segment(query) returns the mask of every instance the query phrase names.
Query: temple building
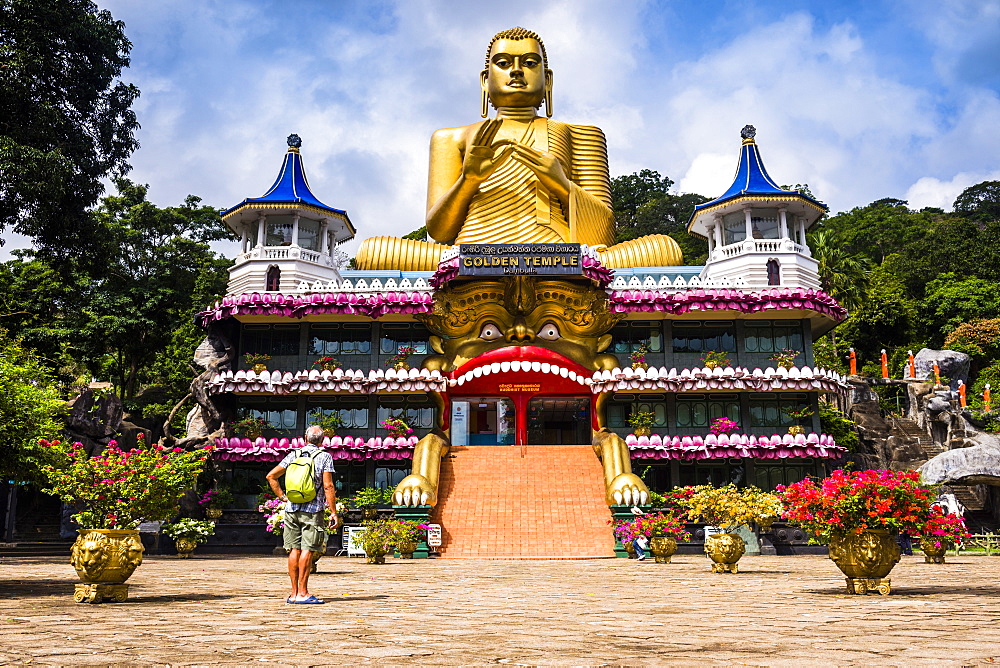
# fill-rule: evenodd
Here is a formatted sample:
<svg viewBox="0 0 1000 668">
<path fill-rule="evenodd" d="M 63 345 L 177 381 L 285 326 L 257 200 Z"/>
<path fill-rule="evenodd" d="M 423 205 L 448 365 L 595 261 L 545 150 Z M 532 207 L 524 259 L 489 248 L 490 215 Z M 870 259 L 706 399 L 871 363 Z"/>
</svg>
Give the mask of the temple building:
<svg viewBox="0 0 1000 668">
<path fill-rule="evenodd" d="M 297 444 L 309 423 L 331 428 L 324 445 L 336 459 L 340 497 L 369 485 L 393 490 L 396 515 L 440 523 L 444 557 L 498 558 L 607 557 L 618 552 L 608 521 L 647 504 L 653 491 L 691 484 L 753 484 L 767 489 L 823 472 L 845 453 L 819 426 L 819 400 L 846 392 L 844 378 L 813 363 L 812 342 L 845 317 L 845 310 L 822 290 L 805 234 L 827 209 L 808 195 L 780 188 L 766 172 L 751 126 L 744 127 L 736 176 L 728 191 L 693 211 L 687 231 L 709 241 L 706 266 L 685 266 L 675 239 L 655 234 L 615 244 L 606 140 L 600 128 L 553 120 L 552 74 L 540 36 L 514 27 L 492 38 L 481 74 L 482 118 L 466 126 L 437 130 L 431 139 L 425 240 L 388 236 L 364 239 L 350 271 L 335 247 L 356 233 L 345 211 L 323 204 L 306 181 L 299 138 L 293 134 L 276 182 L 270 190 L 222 212 L 223 221 L 243 240 L 226 296 L 196 317 L 209 335 L 198 356 L 206 370 L 193 385 L 202 411 L 190 423 L 215 439 L 214 458 L 236 492 L 250 500 L 261 489 L 264 472 Z"/>
</svg>

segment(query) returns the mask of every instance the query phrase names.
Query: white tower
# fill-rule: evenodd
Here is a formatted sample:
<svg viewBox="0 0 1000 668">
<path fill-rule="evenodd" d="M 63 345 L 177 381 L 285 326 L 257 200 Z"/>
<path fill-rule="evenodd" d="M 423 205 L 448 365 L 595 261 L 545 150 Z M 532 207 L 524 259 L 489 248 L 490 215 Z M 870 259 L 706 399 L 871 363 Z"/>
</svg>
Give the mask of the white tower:
<svg viewBox="0 0 1000 668">
<path fill-rule="evenodd" d="M 826 205 L 796 191 L 783 190 L 767 175 L 754 138 L 756 130 L 748 124 L 741 132 L 743 142 L 735 180 L 728 190 L 716 199 L 696 207 L 688 224 L 688 232 L 708 240 L 709 255 L 702 278 L 743 278 L 749 287 L 758 288 L 772 286 L 820 289 L 818 263 L 812 257 L 805 238 L 806 230 L 827 212 Z"/>
<path fill-rule="evenodd" d="M 336 246 L 353 238 L 355 230 L 346 212 L 323 204 L 311 192 L 304 170 L 300 153 L 301 139 L 293 133 L 288 138 L 288 150 L 276 181 L 264 195 L 258 198 L 249 198 L 237 205 L 221 212 L 223 222 L 241 238 L 242 250 L 231 267 L 227 294 L 294 291 L 302 280 L 309 283 L 341 280 Z"/>
</svg>

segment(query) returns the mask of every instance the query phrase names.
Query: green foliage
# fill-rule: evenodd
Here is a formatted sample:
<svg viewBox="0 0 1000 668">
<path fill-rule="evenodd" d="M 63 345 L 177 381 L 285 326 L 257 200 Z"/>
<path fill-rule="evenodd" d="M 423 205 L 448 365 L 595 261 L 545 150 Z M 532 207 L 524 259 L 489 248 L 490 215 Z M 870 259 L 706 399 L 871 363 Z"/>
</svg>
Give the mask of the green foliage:
<svg viewBox="0 0 1000 668">
<path fill-rule="evenodd" d="M 655 417 L 653 413 L 648 411 L 637 411 L 629 415 L 627 419 L 628 423 L 633 429 L 648 428 L 652 426 L 655 420 Z"/>
<path fill-rule="evenodd" d="M 1000 318 L 980 319 L 962 323 L 948 334 L 944 342 L 945 348 L 969 354 L 974 360 L 978 358 L 995 358 L 1000 357 Z"/>
<path fill-rule="evenodd" d="M 403 236 L 402 238 L 420 241 L 429 241 L 426 225 Z"/>
<path fill-rule="evenodd" d="M 358 543 L 369 557 L 387 554 L 394 546 L 396 542 L 396 519 L 382 518 L 363 522 L 365 529 L 358 534 L 356 539 Z"/>
<path fill-rule="evenodd" d="M 944 337 L 964 322 L 1000 317 L 1000 283 L 972 277 L 959 280 L 955 273 L 947 272 L 940 274 L 926 285 L 926 295 L 918 309 L 918 327 L 926 336 L 932 347 L 938 347 L 943 344 Z"/>
<path fill-rule="evenodd" d="M 824 401 L 819 401 L 819 408 L 820 422 L 822 432 L 834 437 L 835 442 L 839 445 L 846 448 L 851 452 L 855 452 L 860 444 L 860 439 L 855 427 L 855 423 L 847 417 L 833 405 Z"/>
<path fill-rule="evenodd" d="M 87 212 L 103 191 L 102 179 L 122 175 L 130 168 L 126 161 L 138 145 L 133 133 L 140 127 L 130 106 L 140 93 L 136 87 L 118 80 L 123 68 L 128 68 L 131 45 L 124 33 L 124 24 L 89 0 L 4 0 L 0 14 L 0 60 L 3 70 L 0 87 L 0 232 L 9 227 L 32 238 L 36 248 L 51 257 L 88 254 L 98 258 L 107 247 L 98 222 Z"/>
<path fill-rule="evenodd" d="M 685 260 L 688 264 L 699 264 L 704 262 L 707 255 L 707 242 L 687 234 L 686 225 L 695 207 L 710 199 L 693 193 L 676 195 L 670 193 L 674 181 L 653 170 L 645 169 L 631 175 L 614 177 L 611 181 L 612 206 L 616 223 L 616 243 L 652 234 L 664 234 L 672 237 L 679 245 Z"/>
<path fill-rule="evenodd" d="M 177 514 L 179 498 L 188 490 L 192 489 L 204 466 L 208 451 L 185 451 L 179 448 L 166 449 L 158 445 L 147 445 L 141 437 L 137 448 L 124 452 L 113 440 L 101 454 L 90 456 L 79 443 L 69 444 L 41 441 L 42 452 L 47 462 L 42 468 L 42 473 L 49 485 L 43 492 L 55 495 L 78 510 L 74 518 L 83 529 L 135 529 L 141 521 L 165 521 Z"/>
<path fill-rule="evenodd" d="M 846 375 L 849 371 L 848 365 L 844 360 L 844 355 L 837 349 L 831 336 L 827 335 L 816 340 L 813 344 L 813 348 L 814 366 L 831 370 Z M 845 352 L 848 349 L 842 348 Z"/>
<path fill-rule="evenodd" d="M 37 443 L 40 438 L 52 438 L 62 428 L 57 418 L 65 409 L 51 375 L 35 354 L 21 346 L 20 341 L 9 338 L 7 331 L 0 330 L 0 474 L 18 479 L 38 479 L 42 462 L 40 458 L 41 451 Z"/>
<path fill-rule="evenodd" d="M 969 405 L 975 408 L 982 408 L 983 405 L 982 398 L 983 391 L 988 383 L 991 387 L 991 393 L 995 393 L 1000 387 L 1000 360 L 993 362 L 981 370 L 973 383 L 967 392 L 967 398 Z M 998 406 L 997 401 L 993 400 L 993 406 Z"/>
<path fill-rule="evenodd" d="M 198 520 L 190 518 L 183 518 L 172 524 L 165 524 L 161 526 L 162 533 L 175 540 L 182 538 L 194 541 L 199 544 L 204 543 L 215 533 L 216 523 L 208 520 Z"/>
<path fill-rule="evenodd" d="M 993 221 L 1000 220 L 1000 181 L 985 181 L 970 187 L 963 191 L 954 202 L 954 209 L 956 214 L 964 215 L 979 220 L 988 220 Z"/>
<path fill-rule="evenodd" d="M 373 508 L 379 505 L 392 504 L 394 489 L 367 487 L 361 489 L 350 499 L 346 500 L 350 507 L 360 509 L 369 508 Z"/>
<path fill-rule="evenodd" d="M 343 420 L 339 411 L 335 411 L 328 413 L 324 413 L 321 409 L 309 414 L 310 421 L 310 425 L 318 425 L 323 431 L 325 436 L 334 436 L 337 429 L 343 427 Z"/>
<path fill-rule="evenodd" d="M 851 344 L 862 359 L 878 359 L 881 350 L 908 342 L 916 311 L 914 303 L 900 280 L 883 265 L 872 272 L 870 282 L 861 303 L 850 315 L 839 331 L 840 336 Z"/>
</svg>

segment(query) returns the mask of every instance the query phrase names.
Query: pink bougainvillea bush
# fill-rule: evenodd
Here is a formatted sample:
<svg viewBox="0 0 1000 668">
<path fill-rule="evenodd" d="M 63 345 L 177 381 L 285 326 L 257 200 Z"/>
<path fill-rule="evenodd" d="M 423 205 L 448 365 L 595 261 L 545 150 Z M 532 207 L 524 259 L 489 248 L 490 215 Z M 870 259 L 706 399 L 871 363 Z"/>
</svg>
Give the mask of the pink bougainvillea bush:
<svg viewBox="0 0 1000 668">
<path fill-rule="evenodd" d="M 832 536 L 876 530 L 884 530 L 895 533 L 904 531 L 914 535 L 918 535 L 932 514 L 931 507 L 935 494 L 920 482 L 919 472 L 913 471 L 868 470 L 849 472 L 839 470 L 820 481 L 808 479 L 786 486 L 779 486 L 778 490 L 785 508 L 784 517 L 790 522 L 798 525 L 811 534 L 816 542 L 827 543 Z"/>
<path fill-rule="evenodd" d="M 111 441 L 100 455 L 89 456 L 81 443 L 65 444 L 58 441 L 40 441 L 48 463 L 41 469 L 50 486 L 42 491 L 58 497 L 79 511 L 72 518 L 84 529 L 136 529 L 141 521 L 168 521 L 177 513 L 180 498 L 188 490 L 193 488 L 211 448 L 192 451 L 149 444 L 139 435 L 137 447 L 125 451 L 115 441 Z"/>
<path fill-rule="evenodd" d="M 959 515 L 946 513 L 937 505 L 931 507 L 930 515 L 917 533 L 921 539 L 933 541 L 935 546 L 939 548 L 943 545 L 949 548 L 971 538 L 971 534 L 967 529 L 963 518 Z"/>
</svg>

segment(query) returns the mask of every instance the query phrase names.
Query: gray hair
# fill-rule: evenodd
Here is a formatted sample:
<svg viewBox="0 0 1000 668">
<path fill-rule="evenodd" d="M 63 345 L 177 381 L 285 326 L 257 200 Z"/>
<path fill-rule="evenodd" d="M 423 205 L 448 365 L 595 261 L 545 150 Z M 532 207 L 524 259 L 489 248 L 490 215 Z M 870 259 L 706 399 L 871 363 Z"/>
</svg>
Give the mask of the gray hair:
<svg viewBox="0 0 1000 668">
<path fill-rule="evenodd" d="M 305 439 L 308 443 L 316 445 L 321 444 L 324 436 L 323 428 L 317 425 L 316 425 L 312 425 L 305 430 Z"/>
</svg>

